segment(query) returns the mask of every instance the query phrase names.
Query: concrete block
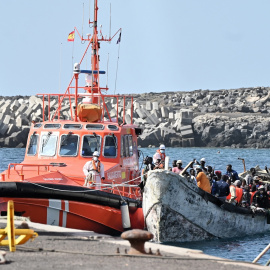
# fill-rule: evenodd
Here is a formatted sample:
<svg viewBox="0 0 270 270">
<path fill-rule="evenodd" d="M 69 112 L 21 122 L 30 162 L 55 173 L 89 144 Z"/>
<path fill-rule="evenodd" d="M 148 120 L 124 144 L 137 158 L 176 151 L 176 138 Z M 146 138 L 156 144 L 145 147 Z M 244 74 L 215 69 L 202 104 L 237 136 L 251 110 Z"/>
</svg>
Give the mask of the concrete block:
<svg viewBox="0 0 270 270">
<path fill-rule="evenodd" d="M 32 112 L 32 108 L 30 107 L 23 113 L 27 119 L 30 119 Z"/>
<path fill-rule="evenodd" d="M 10 126 L 4 123 L 2 123 L 0 127 L 0 133 L 3 137 L 5 135 L 8 130 L 9 127 Z"/>
<path fill-rule="evenodd" d="M 0 102 L 0 108 L 5 104 L 5 100 L 3 99 L 1 99 Z"/>
<path fill-rule="evenodd" d="M 19 100 L 14 100 L 14 101 L 11 105 L 10 107 L 11 111 L 15 112 L 16 111 L 17 111 L 20 106 L 19 102 L 17 101 Z"/>
<path fill-rule="evenodd" d="M 151 111 L 151 115 L 155 115 L 157 118 L 161 118 L 161 114 L 159 110 L 154 109 Z"/>
<path fill-rule="evenodd" d="M 11 101 L 10 100 L 6 100 L 2 107 L 0 109 L 1 112 L 5 112 L 10 109 Z"/>
<path fill-rule="evenodd" d="M 146 117 L 145 120 L 147 124 L 152 125 L 154 124 L 150 117 Z"/>
<path fill-rule="evenodd" d="M 117 111 L 114 109 L 113 108 L 110 112 L 110 117 L 113 118 L 117 116 Z"/>
<path fill-rule="evenodd" d="M 5 115 L 4 118 L 3 123 L 5 124 L 9 124 L 10 123 L 10 119 L 11 119 L 10 115 Z"/>
<path fill-rule="evenodd" d="M 160 120 L 153 114 L 151 114 L 151 121 L 155 122 L 154 123 L 154 125 L 158 125 L 160 122 Z"/>
<path fill-rule="evenodd" d="M 16 117 L 16 122 L 15 122 L 17 127 L 20 128 L 22 127 L 22 117 L 19 115 L 20 116 Z"/>
<path fill-rule="evenodd" d="M 174 120 L 174 113 L 172 112 L 169 113 L 169 118 L 170 120 Z"/>
<path fill-rule="evenodd" d="M 153 106 L 152 109 L 155 110 L 159 111 L 159 103 L 157 102 L 153 102 L 152 105 Z"/>
<path fill-rule="evenodd" d="M 185 130 L 181 131 L 181 136 L 184 138 L 193 138 L 194 137 L 192 129 L 187 129 L 189 130 Z"/>
<path fill-rule="evenodd" d="M 127 124 L 131 124 L 131 117 L 128 115 L 125 116 L 125 121 Z"/>
<path fill-rule="evenodd" d="M 142 108 L 140 108 L 136 110 L 136 112 L 139 116 L 140 118 L 145 119 L 146 118 L 146 114 L 144 112 Z"/>
<path fill-rule="evenodd" d="M 8 134 L 8 136 L 17 131 L 19 129 L 15 126 L 17 125 L 12 124 L 10 125 L 9 126 L 9 127 L 6 133 L 7 136 Z"/>
<path fill-rule="evenodd" d="M 27 109 L 28 108 L 25 104 L 21 104 L 16 113 L 20 113 L 18 114 L 24 113 Z"/>
<path fill-rule="evenodd" d="M 69 111 L 70 109 L 70 105 L 64 105 L 61 107 L 61 111 Z"/>
<path fill-rule="evenodd" d="M 180 129 L 181 132 L 187 130 L 191 129 L 192 131 L 192 126 L 190 125 L 182 125 L 181 124 Z"/>
<path fill-rule="evenodd" d="M 140 109 L 140 104 L 136 101 L 134 101 L 133 104 L 134 111 L 136 111 L 139 107 Z"/>
<path fill-rule="evenodd" d="M 35 112 L 39 109 L 43 110 L 42 109 L 42 104 L 41 103 L 37 103 L 32 107 L 32 111 Z"/>
<path fill-rule="evenodd" d="M 168 118 L 169 116 L 169 110 L 165 107 L 161 107 L 161 114 L 162 118 Z"/>
<path fill-rule="evenodd" d="M 145 108 L 147 111 L 151 111 L 152 109 L 152 103 L 149 101 L 147 101 L 145 107 Z"/>
<path fill-rule="evenodd" d="M 35 105 L 40 103 L 41 101 L 41 99 L 36 96 L 31 96 L 29 99 L 29 107 L 34 107 Z"/>
</svg>

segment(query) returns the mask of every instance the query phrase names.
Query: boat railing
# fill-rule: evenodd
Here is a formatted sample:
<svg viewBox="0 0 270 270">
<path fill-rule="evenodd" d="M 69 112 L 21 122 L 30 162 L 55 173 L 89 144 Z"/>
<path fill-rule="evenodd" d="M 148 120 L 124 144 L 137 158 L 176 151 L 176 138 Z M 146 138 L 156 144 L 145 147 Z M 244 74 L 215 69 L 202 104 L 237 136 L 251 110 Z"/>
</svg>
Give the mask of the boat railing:
<svg viewBox="0 0 270 270">
<path fill-rule="evenodd" d="M 36 167 L 38 175 L 39 175 L 42 167 L 43 167 L 45 172 L 50 172 L 50 167 L 54 167 L 54 165 L 50 165 L 46 164 L 47 165 L 41 164 L 30 164 L 14 163 L 10 163 L 8 166 L 7 175 L 8 180 L 10 177 L 11 172 L 12 168 L 19 173 L 19 175 L 21 178 L 21 180 L 24 180 L 24 170 L 27 166 L 27 168 L 32 167 L 30 168 Z M 19 166 L 19 167 L 17 170 L 16 167 Z M 3 175 L 2 173 L 2 177 L 3 179 Z"/>
<path fill-rule="evenodd" d="M 98 102 L 94 103 L 102 108 L 102 117 L 101 121 L 105 121 L 107 117 L 111 121 L 126 123 L 127 119 L 127 115 L 129 116 L 131 125 L 133 122 L 133 96 L 111 95 L 106 95 L 94 93 L 78 93 L 78 95 L 64 93 L 66 94 L 38 94 L 38 96 L 42 96 L 42 100 L 43 108 L 42 113 L 43 121 L 52 121 L 63 118 L 61 113 L 69 106 L 70 115 L 69 118 L 64 120 L 70 120 L 77 121 L 75 111 L 75 107 L 72 106 L 77 103 L 74 101 L 82 102 L 84 97 L 90 98 L 90 100 L 94 100 Z M 116 103 L 114 115 L 111 110 L 113 109 L 112 105 L 112 98 Z M 58 103 L 52 107 L 51 104 L 54 99 Z M 68 105 L 64 104 L 68 100 Z M 85 87 L 78 87 L 83 89 Z M 72 86 L 68 88 L 73 88 Z M 130 112 L 127 111 L 130 109 Z"/>
<path fill-rule="evenodd" d="M 139 186 L 138 185 L 137 181 L 134 181 L 126 183 L 118 183 L 115 181 L 113 179 L 111 183 L 106 182 L 108 181 L 102 183 L 101 185 L 101 189 L 105 190 L 108 192 L 122 196 L 127 197 L 134 199 L 137 199 L 141 197 L 141 191 Z"/>
</svg>

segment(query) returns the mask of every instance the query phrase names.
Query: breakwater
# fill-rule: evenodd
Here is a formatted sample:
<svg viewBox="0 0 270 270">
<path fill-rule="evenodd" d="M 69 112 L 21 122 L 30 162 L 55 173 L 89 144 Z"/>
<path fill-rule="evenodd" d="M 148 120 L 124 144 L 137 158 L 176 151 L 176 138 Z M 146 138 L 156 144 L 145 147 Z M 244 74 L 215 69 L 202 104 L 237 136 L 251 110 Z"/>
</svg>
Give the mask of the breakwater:
<svg viewBox="0 0 270 270">
<path fill-rule="evenodd" d="M 166 146 L 179 147 L 223 147 L 246 148 L 270 148 L 270 87 L 255 87 L 253 88 L 244 88 L 212 91 L 208 90 L 198 90 L 187 92 L 174 92 L 135 94 L 133 102 L 133 115 L 134 123 L 144 127 L 144 131 L 138 140 L 141 147 L 156 146 L 163 142 Z M 42 114 L 43 102 L 41 98 L 36 96 L 13 96 L 9 97 L 0 97 L 0 147 L 25 147 L 27 138 L 32 121 L 38 122 L 42 120 Z M 51 99 L 44 102 L 45 110 L 49 119 L 56 111 L 58 104 L 58 99 Z M 69 100 L 62 101 L 59 117 L 63 119 L 70 119 Z M 115 98 L 106 103 L 112 118 L 117 114 Z M 125 105 L 126 111 L 125 122 L 130 124 L 131 110 L 131 104 L 129 100 Z M 124 103 L 120 102 L 118 112 L 122 118 Z"/>
</svg>

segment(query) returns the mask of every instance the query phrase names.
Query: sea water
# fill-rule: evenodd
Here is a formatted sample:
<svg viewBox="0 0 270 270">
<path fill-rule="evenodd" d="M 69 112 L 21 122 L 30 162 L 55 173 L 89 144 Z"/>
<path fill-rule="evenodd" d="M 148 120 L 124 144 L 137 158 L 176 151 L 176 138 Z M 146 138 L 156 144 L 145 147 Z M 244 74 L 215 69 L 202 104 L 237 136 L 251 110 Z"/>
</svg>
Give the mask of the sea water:
<svg viewBox="0 0 270 270">
<path fill-rule="evenodd" d="M 166 148 L 166 155 L 170 157 L 170 166 L 173 160 L 182 160 L 183 166 L 185 166 L 194 159 L 199 161 L 202 157 L 206 159 L 206 165 L 211 165 L 216 170 L 220 170 L 223 174 L 226 170 L 226 164 L 232 164 L 233 169 L 237 171 L 238 173 L 243 172 L 243 162 L 237 158 L 244 158 L 247 170 L 248 169 L 257 165 L 264 169 L 265 166 L 270 167 L 270 157 L 268 149 L 242 149 L 220 148 Z M 169 243 L 173 245 L 182 247 L 201 250 L 205 253 L 211 255 L 236 260 L 247 261 L 252 262 L 257 256 L 270 242 L 270 232 L 258 235 L 253 235 L 242 238 L 226 239 L 187 243 Z M 9 163 L 20 163 L 24 158 L 25 149 L 0 148 L 0 172 L 7 169 Z M 141 162 L 146 155 L 151 156 L 156 152 L 157 148 L 140 148 L 141 153 L 140 160 Z M 265 264 L 270 258 L 270 251 L 268 251 L 258 263 Z"/>
</svg>

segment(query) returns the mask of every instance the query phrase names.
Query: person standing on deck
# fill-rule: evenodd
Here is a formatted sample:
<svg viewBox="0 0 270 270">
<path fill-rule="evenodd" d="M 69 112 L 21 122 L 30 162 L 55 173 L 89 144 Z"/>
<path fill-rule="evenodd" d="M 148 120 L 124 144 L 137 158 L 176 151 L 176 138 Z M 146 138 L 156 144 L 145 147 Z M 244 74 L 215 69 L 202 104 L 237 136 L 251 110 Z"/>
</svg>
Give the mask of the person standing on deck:
<svg viewBox="0 0 270 270">
<path fill-rule="evenodd" d="M 97 184 L 97 189 L 101 189 L 101 179 L 103 180 L 105 179 L 104 174 L 104 166 L 100 161 L 98 158 L 99 158 L 99 152 L 97 151 L 96 150 L 93 154 L 93 158 L 84 165 L 83 170 L 83 171 L 85 175 L 85 181 L 84 186 L 89 186 L 90 184 L 90 182 Z"/>
<path fill-rule="evenodd" d="M 165 145 L 163 144 L 161 144 L 159 148 L 156 152 L 153 157 L 153 162 L 156 163 L 157 157 L 156 159 L 157 154 L 159 154 L 161 158 L 161 162 L 165 163 L 165 156 L 166 158 L 165 149 Z"/>
<path fill-rule="evenodd" d="M 209 193 L 211 193 L 211 189 L 210 182 L 208 178 L 204 172 L 203 172 L 201 168 L 196 168 L 197 176 L 196 175 L 197 185 L 198 187 Z"/>
<path fill-rule="evenodd" d="M 230 178 L 232 182 L 237 181 L 235 180 L 239 180 L 239 178 L 238 173 L 234 170 L 232 169 L 232 165 L 230 164 L 228 164 L 226 168 L 227 170 L 225 174 L 226 175 Z"/>
<path fill-rule="evenodd" d="M 205 158 L 201 158 L 200 162 L 196 161 L 196 164 L 201 166 L 199 167 L 201 168 L 203 172 L 207 173 L 207 167 L 205 166 L 206 162 L 206 159 Z"/>
</svg>

